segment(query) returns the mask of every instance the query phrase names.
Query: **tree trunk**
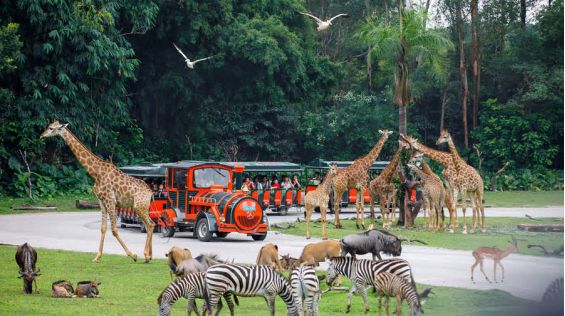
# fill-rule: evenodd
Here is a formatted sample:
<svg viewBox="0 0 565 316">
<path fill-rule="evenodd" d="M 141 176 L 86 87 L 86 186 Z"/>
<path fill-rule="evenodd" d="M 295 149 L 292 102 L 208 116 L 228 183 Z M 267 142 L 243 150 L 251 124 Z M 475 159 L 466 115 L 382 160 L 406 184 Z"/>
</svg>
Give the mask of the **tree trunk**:
<svg viewBox="0 0 565 316">
<path fill-rule="evenodd" d="M 464 147 L 467 148 L 469 147 L 468 138 L 467 109 L 468 89 L 466 65 L 465 60 L 465 49 L 464 44 L 462 12 L 461 2 L 458 2 L 456 9 L 456 24 L 458 36 L 459 56 L 459 65 L 460 83 L 461 89 L 460 94 L 460 98 L 462 109 L 463 120 L 464 138 Z"/>
<path fill-rule="evenodd" d="M 521 28 L 523 28 L 524 29 L 526 25 L 526 14 L 527 10 L 526 5 L 526 0 L 520 0 L 520 16 Z"/>
<path fill-rule="evenodd" d="M 366 66 L 367 78 L 367 87 L 370 92 L 372 89 L 372 69 L 371 52 L 372 47 L 369 43 L 367 50 Z M 369 18 L 370 14 L 370 5 L 369 0 L 365 0 L 364 3 L 365 3 L 366 17 Z"/>
<path fill-rule="evenodd" d="M 444 128 L 445 116 L 445 107 L 447 102 L 447 98 L 448 82 L 449 78 L 446 80 L 444 89 L 441 104 L 441 109 L 440 126 L 440 130 L 441 132 Z"/>
<path fill-rule="evenodd" d="M 480 93 L 480 48 L 479 35 L 480 19 L 478 15 L 478 0 L 471 0 L 471 11 L 472 33 L 472 64 L 473 86 L 473 98 L 472 121 L 472 126 L 474 130 L 477 127 L 478 123 L 478 113 Z"/>
</svg>

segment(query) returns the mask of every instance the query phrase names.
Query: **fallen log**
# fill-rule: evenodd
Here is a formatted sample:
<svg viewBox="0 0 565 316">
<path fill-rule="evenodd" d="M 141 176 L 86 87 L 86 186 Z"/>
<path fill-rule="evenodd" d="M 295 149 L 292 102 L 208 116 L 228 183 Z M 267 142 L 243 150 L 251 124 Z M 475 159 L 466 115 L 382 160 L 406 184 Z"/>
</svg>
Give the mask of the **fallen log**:
<svg viewBox="0 0 565 316">
<path fill-rule="evenodd" d="M 57 210 L 57 207 L 55 206 L 37 206 L 29 205 L 23 204 L 25 205 L 15 206 L 17 205 L 12 205 L 11 208 L 15 210 Z"/>
<path fill-rule="evenodd" d="M 99 209 L 100 207 L 99 201 L 78 200 L 77 200 L 75 202 L 75 206 L 80 209 Z"/>
<path fill-rule="evenodd" d="M 562 224 L 520 224 L 516 227 L 520 230 L 532 232 L 563 232 L 564 230 L 564 225 Z"/>
<path fill-rule="evenodd" d="M 535 218 L 527 214 L 526 213 L 525 217 L 531 220 L 540 221 L 540 219 Z"/>
<path fill-rule="evenodd" d="M 564 245 L 562 245 L 554 250 L 553 252 L 548 251 L 546 247 L 542 245 L 532 244 L 530 244 L 526 247 L 531 248 L 532 248 L 536 247 L 541 248 L 545 255 L 559 255 L 564 252 Z"/>
</svg>

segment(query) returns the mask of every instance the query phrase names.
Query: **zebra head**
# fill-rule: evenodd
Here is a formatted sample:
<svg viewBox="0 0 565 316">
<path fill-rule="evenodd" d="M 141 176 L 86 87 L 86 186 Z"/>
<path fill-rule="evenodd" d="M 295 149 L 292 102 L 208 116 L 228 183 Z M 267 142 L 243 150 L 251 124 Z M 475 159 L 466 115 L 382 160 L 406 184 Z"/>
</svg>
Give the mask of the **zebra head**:
<svg viewBox="0 0 565 316">
<path fill-rule="evenodd" d="M 158 299 L 158 306 L 159 304 L 158 312 L 157 316 L 166 316 L 170 315 L 172 307 L 173 304 L 167 299 L 162 299 L 161 295 Z"/>
<path fill-rule="evenodd" d="M 327 272 L 327 278 L 326 280 L 329 287 L 339 275 L 344 275 L 348 277 L 351 275 L 351 269 L 352 263 L 353 258 L 349 257 L 333 257 L 330 259 L 329 266 Z"/>
</svg>

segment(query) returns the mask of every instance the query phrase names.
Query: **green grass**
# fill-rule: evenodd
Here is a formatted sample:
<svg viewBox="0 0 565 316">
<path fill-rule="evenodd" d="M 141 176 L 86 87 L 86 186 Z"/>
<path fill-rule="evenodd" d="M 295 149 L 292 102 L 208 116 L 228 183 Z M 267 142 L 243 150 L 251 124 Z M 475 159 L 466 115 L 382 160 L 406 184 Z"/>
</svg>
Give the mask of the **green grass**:
<svg viewBox="0 0 565 316">
<path fill-rule="evenodd" d="M 77 209 L 74 202 L 78 199 L 85 200 L 96 200 L 95 196 L 86 194 L 78 195 L 73 195 L 69 194 L 51 198 L 42 198 L 34 200 L 30 200 L 29 198 L 24 198 L 0 196 L 0 215 L 8 214 L 31 213 L 47 212 L 70 211 L 93 211 L 86 209 Z M 25 210 L 15 210 L 11 208 L 15 205 L 16 206 L 26 205 L 41 206 L 56 206 L 58 211 L 47 211 Z"/>
<path fill-rule="evenodd" d="M 532 207 L 555 206 L 564 206 L 564 191 L 542 191 L 538 192 L 522 191 L 512 191 L 496 192 L 486 191 L 484 199 L 486 205 L 490 205 L 494 207 Z"/>
<path fill-rule="evenodd" d="M 84 253 L 42 249 L 38 249 L 38 266 L 42 274 L 38 279 L 40 294 L 34 295 L 23 294 L 22 281 L 16 278 L 18 269 L 14 259 L 16 247 L 3 245 L 0 249 L 0 315 L 154 315 L 157 310 L 156 299 L 164 287 L 169 283 L 168 268 L 165 260 L 154 260 L 149 264 L 135 263 L 125 256 L 105 255 L 100 263 L 91 263 L 94 253 Z M 481 291 L 442 287 L 434 287 L 435 294 L 429 297 L 424 305 L 426 315 L 505 315 L 531 312 L 537 304 L 527 300 L 516 298 L 505 292 L 497 290 Z M 51 283 L 61 279 L 67 279 L 75 284 L 79 281 L 96 279 L 102 282 L 100 286 L 100 297 L 95 299 L 78 298 L 66 299 L 58 299 L 50 297 Z M 320 315 L 345 315 L 346 292 L 328 292 L 320 301 Z M 263 297 L 248 298 L 240 297 L 240 306 L 236 308 L 236 315 L 268 315 L 268 310 Z M 350 315 L 360 315 L 363 310 L 362 298 L 354 297 Z M 186 315 L 186 300 L 182 299 L 175 304 L 172 315 Z M 276 308 L 276 315 L 286 315 L 286 308 L 281 299 L 277 297 Z M 371 293 L 369 300 L 372 315 L 376 312 L 376 297 Z M 405 303 L 402 314 L 408 315 L 408 307 Z M 343 285 L 350 286 L 349 280 L 344 279 Z M 227 306 L 221 315 L 228 315 Z M 417 288 L 422 289 L 427 285 L 419 284 Z M 326 288 L 326 284 L 322 284 L 322 289 Z"/>
<path fill-rule="evenodd" d="M 542 233 L 526 232 L 518 230 L 516 226 L 520 224 L 545 223 L 552 224 L 563 223 L 552 218 L 543 218 L 539 221 L 535 221 L 525 218 L 497 217 L 488 217 L 484 220 L 487 227 L 487 233 L 476 232 L 473 234 L 464 235 L 459 232 L 452 234 L 440 231 L 436 232 L 421 228 L 423 219 L 418 218 L 416 222 L 416 228 L 412 229 L 407 229 L 394 226 L 387 230 L 392 233 L 403 238 L 416 239 L 424 241 L 430 246 L 452 249 L 472 250 L 480 246 L 497 246 L 501 248 L 507 248 L 512 235 L 516 237 L 518 241 L 518 253 L 532 255 L 543 255 L 539 248 L 528 249 L 527 244 L 540 244 L 545 246 L 552 250 L 562 245 L 564 236 L 563 233 Z M 357 230 L 355 226 L 355 220 L 341 220 L 344 229 L 334 229 L 332 225 L 328 225 L 328 238 L 333 239 L 340 239 L 347 235 L 361 232 L 361 230 Z M 305 223 L 303 221 L 288 229 L 273 229 L 284 233 L 301 236 L 305 236 Z M 310 230 L 311 236 L 321 238 L 321 223 L 311 223 Z M 382 222 L 378 221 L 376 225 L 378 228 L 382 227 Z M 420 245 L 418 242 L 413 245 Z M 366 224 L 371 223 L 366 221 Z"/>
</svg>

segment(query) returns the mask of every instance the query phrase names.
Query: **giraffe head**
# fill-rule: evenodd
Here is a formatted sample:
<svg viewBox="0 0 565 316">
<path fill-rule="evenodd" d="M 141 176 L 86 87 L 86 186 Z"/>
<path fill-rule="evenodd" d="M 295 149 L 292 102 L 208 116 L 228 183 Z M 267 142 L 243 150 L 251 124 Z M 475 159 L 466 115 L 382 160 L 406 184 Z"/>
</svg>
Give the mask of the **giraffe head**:
<svg viewBox="0 0 565 316">
<path fill-rule="evenodd" d="M 56 120 L 52 122 L 40 136 L 40 139 L 47 138 L 45 137 L 61 136 L 65 133 L 67 124 L 60 124 L 58 120 Z"/>
<path fill-rule="evenodd" d="M 331 164 L 329 168 L 329 173 L 332 174 L 336 174 L 337 172 L 337 164 Z"/>
<path fill-rule="evenodd" d="M 408 163 L 411 164 L 415 165 L 415 166 L 419 167 L 421 166 L 421 162 L 423 159 L 424 154 L 420 152 L 416 152 L 410 159 Z"/>
<path fill-rule="evenodd" d="M 379 134 L 380 134 L 386 138 L 384 139 L 388 139 L 388 138 L 393 132 L 394 131 L 390 131 L 386 129 L 384 130 L 378 130 Z"/>
<path fill-rule="evenodd" d="M 416 150 L 419 150 L 420 148 L 420 144 L 418 140 L 412 136 L 410 135 L 406 135 L 400 134 L 400 141 L 404 143 L 406 143 L 402 146 L 406 146 L 406 144 L 412 148 Z"/>
<path fill-rule="evenodd" d="M 437 145 L 444 143 L 448 143 L 446 142 L 450 141 L 451 137 L 447 129 L 443 129 L 442 131 L 441 129 L 440 135 L 436 142 L 436 146 Z"/>
</svg>

